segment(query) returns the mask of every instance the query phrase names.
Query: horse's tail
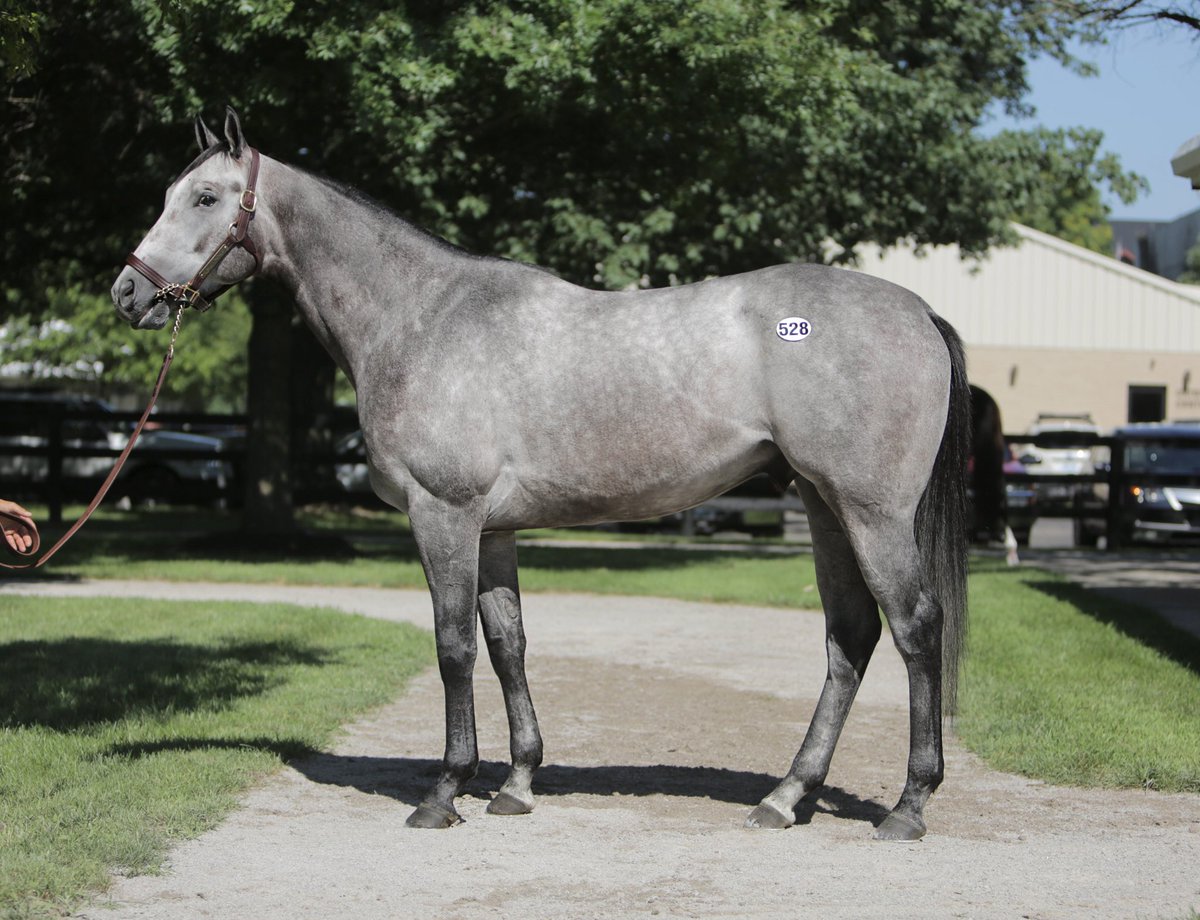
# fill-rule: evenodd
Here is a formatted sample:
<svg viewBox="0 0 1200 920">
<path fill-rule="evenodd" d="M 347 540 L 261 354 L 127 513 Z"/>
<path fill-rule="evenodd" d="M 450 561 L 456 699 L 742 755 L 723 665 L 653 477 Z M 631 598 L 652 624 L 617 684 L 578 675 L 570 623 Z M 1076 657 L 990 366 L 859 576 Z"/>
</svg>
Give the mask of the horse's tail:
<svg viewBox="0 0 1200 920">
<path fill-rule="evenodd" d="M 921 553 L 925 579 L 940 603 L 944 618 L 942 651 L 943 707 L 947 714 L 955 713 L 960 659 L 964 651 L 967 627 L 967 530 L 966 473 L 971 424 L 971 407 L 964 352 L 960 337 L 947 321 L 931 312 L 930 317 L 943 338 L 949 353 L 951 376 L 946 422 L 942 440 L 928 484 L 918 506 L 915 523 L 915 535 Z"/>
</svg>

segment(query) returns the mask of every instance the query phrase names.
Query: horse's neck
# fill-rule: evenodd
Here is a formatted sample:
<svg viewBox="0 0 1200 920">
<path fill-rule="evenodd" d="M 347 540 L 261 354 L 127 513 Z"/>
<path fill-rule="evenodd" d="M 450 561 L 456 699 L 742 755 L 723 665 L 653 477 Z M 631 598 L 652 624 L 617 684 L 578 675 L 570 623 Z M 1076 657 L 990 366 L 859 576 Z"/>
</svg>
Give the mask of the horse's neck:
<svg viewBox="0 0 1200 920">
<path fill-rule="evenodd" d="M 261 198 L 272 217 L 266 229 L 264 273 L 281 281 L 291 291 L 300 313 L 326 349 L 354 384 L 364 361 L 379 342 L 405 336 L 421 325 L 421 314 L 443 299 L 445 289 L 453 284 L 457 262 L 468 260 L 408 224 L 352 199 L 313 176 L 267 160 Z"/>
</svg>

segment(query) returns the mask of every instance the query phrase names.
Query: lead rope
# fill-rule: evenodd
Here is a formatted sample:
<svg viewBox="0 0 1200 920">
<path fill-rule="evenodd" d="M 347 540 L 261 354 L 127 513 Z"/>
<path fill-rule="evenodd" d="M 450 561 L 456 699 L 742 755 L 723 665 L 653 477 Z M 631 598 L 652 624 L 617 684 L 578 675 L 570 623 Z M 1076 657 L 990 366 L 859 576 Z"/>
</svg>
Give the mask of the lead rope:
<svg viewBox="0 0 1200 920">
<path fill-rule="evenodd" d="M 178 306 L 169 345 L 148 403 L 127 443 L 93 499 L 80 517 L 50 549 L 35 561 L 18 564 L 0 563 L 0 568 L 12 570 L 29 570 L 41 567 L 80 529 L 98 507 L 109 490 L 134 447 L 154 407 L 173 359 L 176 340 L 180 331 L 182 318 L 186 303 L 180 300 Z M 0 513 L 0 526 L 5 530 L 16 530 L 32 537 L 31 546 L 23 552 L 15 551 L 17 555 L 28 557 L 36 555 L 40 547 L 40 538 L 36 526 Z"/>
</svg>

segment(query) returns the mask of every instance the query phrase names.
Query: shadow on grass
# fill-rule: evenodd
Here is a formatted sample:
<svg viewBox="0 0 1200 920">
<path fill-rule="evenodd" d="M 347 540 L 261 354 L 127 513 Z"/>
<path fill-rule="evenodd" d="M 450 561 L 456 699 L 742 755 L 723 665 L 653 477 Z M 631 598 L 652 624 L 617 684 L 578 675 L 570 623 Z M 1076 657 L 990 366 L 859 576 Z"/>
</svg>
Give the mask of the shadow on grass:
<svg viewBox="0 0 1200 920">
<path fill-rule="evenodd" d="M 302 564 L 317 562 L 351 563 L 358 556 L 396 559 L 396 545 L 357 544 L 336 535 L 306 531 L 276 535 L 248 535 L 237 532 L 215 530 L 197 534 L 135 533 L 124 534 L 93 532 L 72 541 L 65 562 L 84 564 L 89 562 L 130 563 L 162 562 L 165 569 L 179 560 L 206 560 L 214 562 L 296 562 Z M 408 538 L 402 555 L 411 554 L 416 559 L 415 544 Z M 52 534 L 42 540 L 55 538 Z"/>
<path fill-rule="evenodd" d="M 310 533 L 299 541 L 246 538 L 219 531 L 197 538 L 193 534 L 173 539 L 161 534 L 134 533 L 121 536 L 114 533 L 93 534 L 76 540 L 71 547 L 71 562 L 143 563 L 161 561 L 165 568 L 179 560 L 208 560 L 213 562 L 326 563 L 349 565 L 359 560 L 420 562 L 414 539 L 403 531 L 388 539 L 350 537 L 348 544 L 325 533 Z M 601 547 L 584 544 L 563 547 L 521 546 L 518 552 L 520 565 L 545 570 L 573 570 L 601 568 L 616 571 L 679 569 L 714 561 L 730 559 L 790 559 L 770 548 L 745 550 L 709 549 L 703 546 L 674 549 L 640 546 L 633 542 L 626 548 Z"/>
<path fill-rule="evenodd" d="M 778 784 L 778 777 L 761 773 L 700 766 L 658 765 L 621 765 L 581 766 L 550 764 L 540 767 L 534 779 L 534 795 L 542 797 L 577 795 L 612 796 L 644 796 L 661 795 L 707 799 L 753 807 Z M 385 795 L 415 808 L 433 784 L 441 769 L 441 761 L 409 758 L 352 757 L 321 753 L 294 761 L 289 765 L 314 783 L 354 788 L 372 795 Z M 836 787 L 823 786 L 796 806 L 796 823 L 808 824 L 816 813 L 828 813 L 839 818 L 879 825 L 888 814 L 888 809 L 878 802 L 861 798 Z M 484 760 L 465 794 L 486 796 L 499 789 L 508 774 L 508 764 Z"/>
<path fill-rule="evenodd" d="M 323 651 L 286 642 L 264 642 L 197 645 L 157 640 L 126 641 L 74 637 L 52 640 L 21 640 L 0 645 L 0 727 L 38 726 L 62 731 L 131 717 L 225 708 L 240 698 L 261 694 L 284 680 L 278 670 L 291 665 L 322 665 L 329 659 Z"/>
<path fill-rule="evenodd" d="M 1070 604 L 1085 614 L 1102 623 L 1110 625 L 1123 634 L 1158 652 L 1170 660 L 1200 674 L 1200 639 L 1170 624 L 1152 610 L 1119 599 L 1106 596 L 1095 589 L 1086 588 L 1072 583 L 1046 579 L 1027 581 L 1028 586 L 1053 598 Z"/>
<path fill-rule="evenodd" d="M 174 738 L 161 741 L 112 745 L 104 750 L 103 756 L 119 756 L 136 759 L 162 753 L 219 750 L 244 750 L 249 749 L 272 753 L 283 761 L 316 756 L 319 752 L 303 740 L 288 738 L 244 738 L 234 739 L 212 738 Z"/>
</svg>

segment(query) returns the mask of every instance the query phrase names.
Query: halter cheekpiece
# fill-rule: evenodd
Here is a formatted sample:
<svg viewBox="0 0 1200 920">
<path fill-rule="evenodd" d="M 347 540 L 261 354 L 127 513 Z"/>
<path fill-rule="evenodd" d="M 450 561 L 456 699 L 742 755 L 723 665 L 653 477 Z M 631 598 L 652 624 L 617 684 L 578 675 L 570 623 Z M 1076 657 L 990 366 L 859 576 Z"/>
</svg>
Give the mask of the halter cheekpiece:
<svg viewBox="0 0 1200 920">
<path fill-rule="evenodd" d="M 255 273 L 261 268 L 261 259 L 256 247 L 248 235 L 249 225 L 255 214 L 257 202 L 256 189 L 260 159 L 258 151 L 252 146 L 249 150 L 251 161 L 247 183 L 240 196 L 238 213 L 225 238 L 191 279 L 185 283 L 171 282 L 132 252 L 126 257 L 126 264 L 132 267 L 159 288 L 153 302 L 170 301 L 192 307 L 203 313 L 211 307 L 213 302 L 226 288 L 221 289 L 207 299 L 201 295 L 200 288 L 207 278 L 233 249 L 241 247 L 251 254 L 255 261 Z"/>
</svg>

